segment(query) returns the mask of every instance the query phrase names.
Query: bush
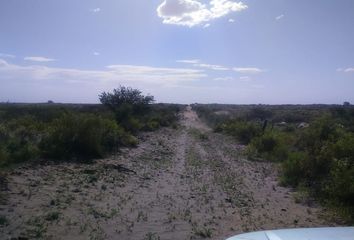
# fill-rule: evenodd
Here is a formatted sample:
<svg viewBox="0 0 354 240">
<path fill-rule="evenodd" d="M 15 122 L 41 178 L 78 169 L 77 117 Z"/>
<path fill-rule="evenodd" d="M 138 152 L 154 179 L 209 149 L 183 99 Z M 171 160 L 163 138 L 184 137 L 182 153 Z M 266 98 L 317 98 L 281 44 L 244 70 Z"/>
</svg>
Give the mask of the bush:
<svg viewBox="0 0 354 240">
<path fill-rule="evenodd" d="M 103 92 L 99 97 L 101 103 L 109 107 L 114 110 L 121 108 L 122 106 L 128 108 L 126 109 L 132 110 L 134 114 L 141 114 L 145 111 L 142 109 L 146 109 L 147 105 L 151 104 L 154 100 L 153 96 L 148 95 L 146 96 L 142 95 L 142 91 L 128 87 L 120 86 L 120 88 L 114 89 L 112 93 L 107 92 Z"/>
<path fill-rule="evenodd" d="M 257 148 L 258 151 L 262 153 L 267 152 L 272 152 L 276 147 L 279 143 L 279 140 L 273 135 L 275 134 L 266 134 L 259 137 L 257 138 L 252 141 L 251 144 L 252 145 Z"/>
<path fill-rule="evenodd" d="M 13 163 L 18 163 L 27 161 L 35 159 L 39 157 L 39 153 L 40 153 L 38 148 L 37 145 L 30 143 L 20 143 L 22 142 L 12 141 L 8 146 L 9 151 L 10 155 L 9 160 Z"/>
<path fill-rule="evenodd" d="M 282 179 L 283 183 L 296 187 L 300 185 L 306 186 L 318 197 L 340 208 L 348 209 L 349 215 L 353 220 L 354 198 L 354 134 L 346 131 L 332 120 L 327 118 L 315 121 L 310 128 L 305 131 L 301 135 L 297 144 L 299 146 L 297 152 L 289 154 L 288 158 L 282 165 Z"/>
<path fill-rule="evenodd" d="M 288 156 L 289 149 L 289 145 L 293 141 L 291 137 L 287 134 L 278 132 L 266 132 L 266 133 L 257 137 L 253 138 L 248 147 L 248 154 L 255 155 L 264 159 L 271 161 L 276 161 L 280 162 L 285 160 Z"/>
<path fill-rule="evenodd" d="M 9 159 L 8 153 L 5 147 L 6 146 L 0 145 L 0 167 L 6 165 L 8 163 L 8 159 Z"/>
<path fill-rule="evenodd" d="M 213 123 L 218 122 L 214 130 L 231 135 L 243 143 L 248 144 L 246 152 L 250 158 L 281 162 L 281 180 L 283 184 L 298 188 L 303 187 L 311 194 L 324 202 L 329 203 L 338 210 L 348 215 L 354 222 L 354 108 L 350 107 L 313 105 L 309 106 L 233 106 L 197 105 L 198 115 Z M 260 120 L 269 118 L 272 123 L 286 121 L 285 126 L 274 125 L 262 132 Z M 215 113 L 221 109 L 229 113 L 228 117 L 217 122 L 218 117 Z M 300 122 L 306 122 L 310 124 L 309 128 L 299 129 L 295 127 Z"/>
<path fill-rule="evenodd" d="M 327 195 L 328 198 L 336 202 L 340 202 L 345 206 L 350 206 L 354 207 L 353 205 L 354 201 L 354 165 L 347 161 L 336 160 L 333 165 L 333 166 L 329 175 L 328 181 L 324 185 L 324 191 Z"/>
<path fill-rule="evenodd" d="M 105 152 L 114 150 L 122 145 L 133 144 L 131 137 L 122 128 L 117 125 L 114 121 L 95 116 L 91 114 L 80 114 L 76 115 L 68 114 L 54 121 L 52 125 L 48 130 L 48 134 L 43 140 L 41 144 L 41 149 L 43 150 L 44 156 L 56 159 L 73 158 L 91 158 L 102 157 Z"/>
<path fill-rule="evenodd" d="M 39 154 L 39 150 L 37 146 L 40 138 L 40 132 L 38 128 L 39 124 L 32 118 L 26 117 L 21 118 L 7 122 L 6 125 L 0 125 L 0 165 L 4 166 L 8 165 L 12 163 L 18 163 L 38 158 Z"/>
<path fill-rule="evenodd" d="M 324 187 L 324 191 L 330 199 L 333 199 L 341 202 L 346 205 L 354 204 L 354 133 L 345 133 L 333 146 L 333 150 L 334 159 L 332 163 L 331 168 L 328 179 L 325 183 Z"/>
<path fill-rule="evenodd" d="M 329 173 L 332 166 L 332 163 L 337 154 L 334 151 L 334 146 L 335 142 L 342 137 L 343 131 L 339 128 L 335 124 L 332 119 L 326 118 L 321 118 L 313 123 L 312 125 L 301 134 L 295 146 L 299 150 L 307 153 L 309 158 L 306 158 L 304 164 L 306 164 L 306 172 L 305 179 L 312 187 L 316 188 L 316 191 L 321 191 L 321 182 L 327 178 Z"/>
<path fill-rule="evenodd" d="M 262 133 L 260 126 L 255 124 L 255 123 L 250 122 L 246 122 L 237 120 L 233 120 L 219 126 L 215 129 L 221 131 L 229 135 L 233 136 L 243 144 L 247 144 L 251 142 L 251 140 Z"/>
<path fill-rule="evenodd" d="M 58 160 L 87 159 L 101 157 L 110 152 L 115 151 L 122 146 L 136 146 L 139 140 L 131 134 L 136 134 L 141 130 L 154 130 L 162 126 L 169 126 L 175 124 L 178 119 L 177 114 L 180 109 L 180 105 L 164 104 L 151 105 L 153 98 L 149 96 L 144 96 L 137 90 L 122 87 L 111 94 L 103 94 L 101 100 L 110 106 L 113 111 L 100 104 L 71 104 L 67 105 L 61 104 L 0 104 L 0 168 L 11 164 L 24 162 L 39 159 L 54 159 Z M 123 104 L 114 105 L 119 102 Z M 117 122 L 118 118 L 122 120 Z"/>
<path fill-rule="evenodd" d="M 6 130 L 4 126 L 2 125 L 0 125 L 0 166 L 1 166 L 5 165 L 8 161 L 8 155 L 6 142 L 8 138 L 8 135 Z"/>
<path fill-rule="evenodd" d="M 138 119 L 147 114 L 150 110 L 150 104 L 154 102 L 153 96 L 148 95 L 146 96 L 142 95 L 141 91 L 127 87 L 121 86 L 118 89 L 114 89 L 112 93 L 108 92 L 103 92 L 99 97 L 102 104 L 106 106 L 114 112 L 117 122 L 123 126 L 127 130 L 132 132 L 136 132 L 142 128 L 142 125 Z"/>
<path fill-rule="evenodd" d="M 159 122 L 155 120 L 151 120 L 147 122 L 144 127 L 144 130 L 149 131 L 153 131 L 159 128 L 160 126 Z"/>
<path fill-rule="evenodd" d="M 180 111 L 180 106 L 171 104 L 158 104 L 152 106 L 152 110 L 148 116 L 146 117 L 150 120 L 148 121 L 153 121 L 158 123 L 159 126 L 166 127 L 170 126 L 178 122 L 178 114 Z"/>
<path fill-rule="evenodd" d="M 282 183 L 286 185 L 290 185 L 294 187 L 296 187 L 305 180 L 305 176 L 306 166 L 304 163 L 308 162 L 308 156 L 306 153 L 302 152 L 292 152 L 288 154 L 288 158 L 283 162 L 282 167 Z"/>
</svg>

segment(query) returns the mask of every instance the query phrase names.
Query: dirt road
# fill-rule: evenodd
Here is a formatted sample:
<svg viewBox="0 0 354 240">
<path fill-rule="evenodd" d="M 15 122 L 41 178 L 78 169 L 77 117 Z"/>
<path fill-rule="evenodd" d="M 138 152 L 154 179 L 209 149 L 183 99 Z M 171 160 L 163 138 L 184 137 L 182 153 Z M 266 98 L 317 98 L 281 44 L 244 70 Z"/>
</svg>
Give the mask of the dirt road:
<svg viewBox="0 0 354 240">
<path fill-rule="evenodd" d="M 326 226 L 334 224 L 325 221 L 320 215 L 324 212 L 321 208 L 300 203 L 301 198 L 289 189 L 281 187 L 277 184 L 277 172 L 275 166 L 270 163 L 250 162 L 242 154 L 243 146 L 238 145 L 230 138 L 213 132 L 203 123 L 191 109 L 187 108 L 183 114 L 180 129 L 165 128 L 155 132 L 144 134 L 138 147 L 134 149 L 125 149 L 115 156 L 86 165 L 69 163 L 62 164 L 19 168 L 9 173 L 8 180 L 7 200 L 0 204 L 0 239 L 24 237 L 23 239 L 170 239 L 223 239 L 228 236 L 247 231 L 266 229 L 292 227 Z"/>
</svg>

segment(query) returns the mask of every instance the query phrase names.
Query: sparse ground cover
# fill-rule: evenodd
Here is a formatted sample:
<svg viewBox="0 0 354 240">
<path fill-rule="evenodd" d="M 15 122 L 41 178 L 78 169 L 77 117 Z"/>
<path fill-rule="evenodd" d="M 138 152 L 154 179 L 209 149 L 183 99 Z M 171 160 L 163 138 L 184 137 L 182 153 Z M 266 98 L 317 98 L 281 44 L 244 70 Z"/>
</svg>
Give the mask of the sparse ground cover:
<svg viewBox="0 0 354 240">
<path fill-rule="evenodd" d="M 134 149 L 123 148 L 119 153 L 87 164 L 71 162 L 41 165 L 25 165 L 7 172 L 2 181 L 2 195 L 0 209 L 0 238 L 45 239 L 222 239 L 228 236 L 246 231 L 276 228 L 338 225 L 337 221 L 326 216 L 327 211 L 305 196 L 279 185 L 277 167 L 274 163 L 248 161 L 243 152 L 245 146 L 236 144 L 231 137 L 214 132 L 201 121 L 195 112 L 188 107 L 181 117 L 179 128 L 165 128 L 139 135 L 140 144 Z"/>
</svg>

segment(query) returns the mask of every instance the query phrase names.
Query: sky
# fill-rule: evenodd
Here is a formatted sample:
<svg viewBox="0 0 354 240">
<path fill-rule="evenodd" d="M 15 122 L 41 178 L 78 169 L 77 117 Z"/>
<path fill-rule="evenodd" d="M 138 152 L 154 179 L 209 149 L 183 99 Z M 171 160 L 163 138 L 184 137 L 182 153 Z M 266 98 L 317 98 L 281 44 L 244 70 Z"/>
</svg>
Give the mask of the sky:
<svg viewBox="0 0 354 240">
<path fill-rule="evenodd" d="M 266 0 L 149 0 L 1 0 L 0 5 L 0 102 L 45 102 L 49 100 L 66 103 L 98 103 L 98 95 L 104 91 L 109 91 L 122 85 L 140 89 L 145 94 L 152 94 L 158 102 L 181 103 L 280 104 L 310 104 L 315 103 L 340 104 L 346 101 L 354 103 L 354 0 Z"/>
</svg>

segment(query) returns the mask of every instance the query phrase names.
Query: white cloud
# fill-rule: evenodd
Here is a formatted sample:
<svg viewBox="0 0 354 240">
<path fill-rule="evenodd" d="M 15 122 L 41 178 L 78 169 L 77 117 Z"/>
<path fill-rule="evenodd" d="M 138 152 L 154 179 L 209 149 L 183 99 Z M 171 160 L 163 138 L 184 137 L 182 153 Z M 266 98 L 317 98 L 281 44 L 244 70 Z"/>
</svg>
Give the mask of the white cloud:
<svg viewBox="0 0 354 240">
<path fill-rule="evenodd" d="M 176 62 L 180 63 L 184 63 L 195 64 L 200 62 L 200 60 L 198 59 L 191 59 L 189 60 L 177 60 Z"/>
<path fill-rule="evenodd" d="M 192 27 L 227 15 L 232 12 L 236 12 L 244 10 L 249 7 L 242 2 L 237 2 L 230 0 L 211 0 L 208 7 L 206 4 L 202 4 L 199 0 L 165 0 L 158 6 L 157 10 L 158 16 L 163 19 L 163 23 L 168 24 L 172 24 Z"/>
<path fill-rule="evenodd" d="M 242 81 L 247 82 L 251 80 L 252 79 L 248 76 L 241 76 L 239 79 Z"/>
<path fill-rule="evenodd" d="M 335 71 L 339 72 L 343 72 L 347 73 L 354 72 L 354 67 L 351 67 L 347 68 L 339 68 Z"/>
<path fill-rule="evenodd" d="M 213 70 L 225 71 L 230 69 L 229 68 L 219 65 L 206 64 L 200 63 L 196 63 L 198 64 L 193 64 L 194 67 L 205 68 Z"/>
<path fill-rule="evenodd" d="M 146 66 L 122 65 L 112 65 L 107 67 L 110 72 L 124 80 L 128 80 L 142 82 L 159 83 L 157 84 L 167 85 L 173 83 L 192 81 L 199 80 L 208 76 L 203 70 L 192 69 L 186 68 L 166 68 Z"/>
<path fill-rule="evenodd" d="M 99 56 L 100 54 L 101 53 L 94 51 L 96 52 L 93 52 L 94 57 L 95 56 Z"/>
<path fill-rule="evenodd" d="M 285 16 L 286 15 L 282 14 L 280 15 L 275 18 L 277 21 L 285 17 Z"/>
<path fill-rule="evenodd" d="M 210 69 L 212 70 L 225 71 L 230 70 L 230 69 L 224 66 L 220 65 L 215 65 L 211 64 L 201 63 L 201 61 L 197 59 L 194 59 L 190 60 L 178 60 L 175 62 L 190 64 L 195 67 L 202 68 Z"/>
<path fill-rule="evenodd" d="M 215 81 L 231 81 L 235 79 L 231 77 L 218 77 L 213 79 Z"/>
<path fill-rule="evenodd" d="M 1 53 L 0 52 L 0 57 L 9 58 L 15 58 L 16 56 L 11 54 Z"/>
<path fill-rule="evenodd" d="M 90 9 L 91 12 L 96 13 L 100 12 L 102 10 L 99 8 L 93 8 L 95 9 Z"/>
<path fill-rule="evenodd" d="M 346 68 L 348 69 L 344 69 L 344 72 L 354 72 L 354 68 Z"/>
<path fill-rule="evenodd" d="M 36 56 L 32 56 L 30 57 L 24 57 L 24 60 L 28 61 L 41 62 L 47 62 L 56 61 L 56 59 L 47 58 L 45 57 Z"/>
<path fill-rule="evenodd" d="M 1 59 L 0 60 L 0 67 L 4 67 L 8 66 L 8 64 L 5 60 Z"/>
<path fill-rule="evenodd" d="M 254 73 L 252 74 L 256 73 L 260 73 L 266 71 L 264 70 L 259 68 L 249 67 L 242 67 L 244 68 L 236 67 L 238 68 L 233 68 L 234 71 L 241 73 Z"/>
<path fill-rule="evenodd" d="M 203 28 L 207 28 L 210 27 L 210 24 L 208 23 L 204 25 Z"/>
<path fill-rule="evenodd" d="M 235 22 L 235 20 L 231 18 L 227 21 L 231 23 Z"/>
<path fill-rule="evenodd" d="M 232 81 L 239 80 L 243 82 L 248 82 L 252 79 L 248 76 L 242 76 L 237 79 L 236 79 L 232 77 L 228 76 L 229 77 L 218 77 L 213 79 L 213 80 L 218 81 Z"/>
<path fill-rule="evenodd" d="M 254 67 L 238 67 L 230 68 L 225 66 L 212 64 L 204 63 L 201 60 L 197 59 L 192 59 L 190 60 L 177 60 L 176 62 L 189 64 L 193 66 L 193 67 L 202 68 L 213 70 L 222 71 L 234 71 L 239 73 L 248 74 L 253 74 L 265 72 L 265 70 L 263 69 L 258 68 Z M 248 76 L 242 76 L 241 75 L 240 80 L 246 80 L 246 78 L 250 79 L 250 77 Z"/>
<path fill-rule="evenodd" d="M 115 83 L 126 82 L 154 83 L 164 85 L 175 83 L 190 81 L 195 81 L 207 77 L 203 70 L 183 68 L 166 68 L 146 66 L 124 65 L 112 65 L 108 66 L 103 70 L 86 70 L 67 68 L 59 68 L 35 65 L 29 66 L 24 66 L 11 64 L 0 58 L 0 83 L 1 80 L 5 81 L 9 79 L 16 80 L 26 79 L 26 81 L 48 81 L 52 80 L 59 81 L 63 83 L 69 83 L 73 82 L 80 83 L 90 83 L 99 85 L 106 82 L 111 82 Z"/>
</svg>

